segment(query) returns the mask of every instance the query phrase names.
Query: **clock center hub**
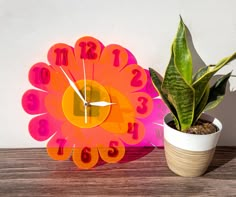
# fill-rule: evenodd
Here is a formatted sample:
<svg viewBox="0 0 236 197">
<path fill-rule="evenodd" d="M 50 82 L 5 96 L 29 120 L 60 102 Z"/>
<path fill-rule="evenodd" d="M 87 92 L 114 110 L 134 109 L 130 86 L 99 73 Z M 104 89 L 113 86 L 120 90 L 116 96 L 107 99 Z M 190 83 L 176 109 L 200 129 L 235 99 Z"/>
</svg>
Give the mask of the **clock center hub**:
<svg viewBox="0 0 236 197">
<path fill-rule="evenodd" d="M 110 102 L 110 97 L 107 91 L 102 85 L 95 81 L 91 80 L 87 80 L 86 83 L 86 88 L 85 88 L 84 84 L 84 80 L 80 80 L 76 82 L 76 85 L 79 90 L 85 99 L 86 99 L 87 103 L 84 103 L 82 100 L 73 89 L 70 85 L 64 93 L 62 101 L 62 107 L 65 117 L 74 125 L 81 128 L 91 128 L 99 125 L 106 119 L 110 112 L 110 106 L 93 106 L 89 105 L 90 102 L 94 102 L 103 101 Z M 86 93 L 85 92 L 86 89 Z"/>
</svg>

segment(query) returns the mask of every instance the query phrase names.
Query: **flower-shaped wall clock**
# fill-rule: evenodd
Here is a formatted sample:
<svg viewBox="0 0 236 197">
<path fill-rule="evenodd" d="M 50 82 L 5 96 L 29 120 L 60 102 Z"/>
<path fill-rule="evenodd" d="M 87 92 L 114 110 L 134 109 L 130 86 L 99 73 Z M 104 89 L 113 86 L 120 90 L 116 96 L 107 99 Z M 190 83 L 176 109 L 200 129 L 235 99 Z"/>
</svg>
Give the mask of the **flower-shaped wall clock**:
<svg viewBox="0 0 236 197">
<path fill-rule="evenodd" d="M 66 44 L 59 43 L 54 45 L 49 49 L 48 56 L 49 64 L 40 62 L 33 65 L 29 71 L 29 81 L 36 89 L 31 89 L 25 92 L 22 98 L 22 104 L 23 108 L 28 114 L 35 115 L 31 120 L 28 127 L 31 135 L 35 140 L 42 141 L 48 140 L 47 149 L 49 156 L 56 160 L 65 160 L 71 157 L 76 165 L 82 169 L 86 169 L 94 167 L 100 159 L 108 163 L 114 163 L 120 161 L 125 155 L 127 146 L 132 146 L 163 145 L 162 130 L 162 119 L 167 109 L 163 103 L 158 97 L 157 93 L 153 88 L 150 78 L 146 70 L 138 65 L 133 55 L 126 49 L 119 45 L 113 44 L 104 47 L 100 41 L 92 37 L 87 36 L 79 39 L 76 43 L 74 48 Z"/>
</svg>

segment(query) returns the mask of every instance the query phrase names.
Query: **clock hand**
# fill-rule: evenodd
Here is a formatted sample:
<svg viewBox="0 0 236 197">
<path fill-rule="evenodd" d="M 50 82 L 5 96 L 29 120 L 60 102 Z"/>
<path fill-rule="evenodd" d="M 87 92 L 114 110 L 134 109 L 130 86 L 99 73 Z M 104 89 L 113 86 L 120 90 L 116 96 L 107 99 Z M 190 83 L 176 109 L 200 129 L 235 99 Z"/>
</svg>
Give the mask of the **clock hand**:
<svg viewBox="0 0 236 197">
<path fill-rule="evenodd" d="M 88 105 L 94 106 L 98 106 L 102 107 L 109 106 L 117 103 L 112 103 L 104 101 L 98 101 L 96 102 L 89 102 Z"/>
<path fill-rule="evenodd" d="M 82 59 L 83 66 L 84 78 L 84 97 L 85 101 L 87 101 L 86 86 L 87 86 L 86 81 L 86 73 L 84 59 Z M 84 105 L 85 109 L 84 114 L 85 112 L 84 116 L 85 114 L 85 123 L 87 123 L 87 104 Z"/>
<path fill-rule="evenodd" d="M 85 106 L 87 103 L 88 102 L 84 99 L 79 90 L 76 86 L 74 82 L 70 79 L 63 69 L 64 68 L 60 67 L 63 73 L 67 79 L 70 85 L 74 90 L 83 102 Z"/>
</svg>

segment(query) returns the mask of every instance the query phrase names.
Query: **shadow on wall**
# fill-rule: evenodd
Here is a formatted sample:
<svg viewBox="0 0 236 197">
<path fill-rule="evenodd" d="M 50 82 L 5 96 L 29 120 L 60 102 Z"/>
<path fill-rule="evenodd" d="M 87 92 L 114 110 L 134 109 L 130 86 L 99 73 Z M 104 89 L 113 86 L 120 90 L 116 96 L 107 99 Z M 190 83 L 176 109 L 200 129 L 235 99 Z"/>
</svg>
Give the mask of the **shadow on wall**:
<svg viewBox="0 0 236 197">
<path fill-rule="evenodd" d="M 215 108 L 207 112 L 218 119 L 222 122 L 223 128 L 221 136 L 218 145 L 231 146 L 236 146 L 236 114 L 235 116 L 236 108 L 236 91 L 232 92 L 230 92 L 229 85 L 228 83 L 226 93 L 223 101 Z M 189 30 L 187 29 L 187 35 L 188 46 L 192 54 L 192 58 L 194 70 L 193 69 L 194 74 L 200 67 L 207 66 L 203 60 L 201 58 L 197 52 L 194 46 L 191 34 Z M 225 57 L 219 57 L 218 61 Z M 220 77 L 220 74 L 215 77 Z"/>
<path fill-rule="evenodd" d="M 236 110 L 236 92 L 230 92 L 229 89 L 229 85 L 228 85 L 224 100 L 222 102 L 219 106 L 209 112 L 209 114 L 210 114 L 216 117 L 222 122 L 223 126 L 222 134 L 221 135 L 218 145 L 235 146 L 236 146 L 236 118 L 235 114 Z"/>
</svg>

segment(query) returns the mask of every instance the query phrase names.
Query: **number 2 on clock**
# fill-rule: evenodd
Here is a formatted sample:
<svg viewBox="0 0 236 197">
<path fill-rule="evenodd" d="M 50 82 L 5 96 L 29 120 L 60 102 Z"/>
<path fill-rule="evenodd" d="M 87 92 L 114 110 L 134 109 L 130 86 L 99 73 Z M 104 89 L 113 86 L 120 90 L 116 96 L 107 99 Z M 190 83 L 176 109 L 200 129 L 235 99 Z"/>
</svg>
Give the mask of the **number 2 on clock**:
<svg viewBox="0 0 236 197">
<path fill-rule="evenodd" d="M 132 71 L 132 73 L 134 76 L 132 80 L 131 81 L 131 86 L 135 87 L 139 87 L 142 86 L 143 83 L 141 79 L 142 73 L 139 71 L 141 70 L 135 69 Z"/>
</svg>

